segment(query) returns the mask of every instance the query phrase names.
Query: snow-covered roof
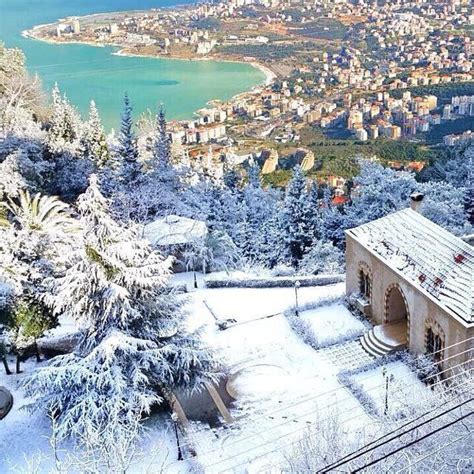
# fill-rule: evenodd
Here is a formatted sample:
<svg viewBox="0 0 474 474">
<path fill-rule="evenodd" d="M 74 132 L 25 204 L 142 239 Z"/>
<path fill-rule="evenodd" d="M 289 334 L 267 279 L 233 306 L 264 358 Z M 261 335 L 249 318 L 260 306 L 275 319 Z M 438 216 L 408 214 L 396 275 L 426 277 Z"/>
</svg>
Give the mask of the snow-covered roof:
<svg viewBox="0 0 474 474">
<path fill-rule="evenodd" d="M 467 243 L 413 210 L 408 208 L 391 214 L 345 232 L 400 274 L 411 284 L 429 295 L 443 309 L 455 317 L 469 324 L 474 323 L 474 248 Z"/>
<path fill-rule="evenodd" d="M 154 245 L 159 246 L 180 245 L 194 242 L 206 236 L 208 232 L 205 222 L 175 215 L 170 215 L 148 224 L 144 227 L 144 237 L 150 241 Z"/>
</svg>

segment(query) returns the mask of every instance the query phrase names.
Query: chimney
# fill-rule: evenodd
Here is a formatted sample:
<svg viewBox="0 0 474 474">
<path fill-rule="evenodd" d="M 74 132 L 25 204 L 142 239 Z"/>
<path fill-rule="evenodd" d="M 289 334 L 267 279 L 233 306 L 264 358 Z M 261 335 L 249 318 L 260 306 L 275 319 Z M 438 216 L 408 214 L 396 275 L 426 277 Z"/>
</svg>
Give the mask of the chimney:
<svg viewBox="0 0 474 474">
<path fill-rule="evenodd" d="M 412 210 L 416 212 L 420 212 L 424 195 L 425 194 L 418 192 L 416 192 L 410 195 L 410 206 Z"/>
</svg>

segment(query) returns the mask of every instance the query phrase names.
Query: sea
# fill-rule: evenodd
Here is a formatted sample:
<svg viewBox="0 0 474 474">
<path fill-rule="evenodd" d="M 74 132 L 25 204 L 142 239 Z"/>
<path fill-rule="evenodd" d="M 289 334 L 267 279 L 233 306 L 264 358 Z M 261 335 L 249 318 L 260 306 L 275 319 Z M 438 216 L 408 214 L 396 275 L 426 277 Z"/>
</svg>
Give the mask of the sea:
<svg viewBox="0 0 474 474">
<path fill-rule="evenodd" d="M 194 61 L 118 56 L 111 54 L 119 48 L 71 44 L 61 45 L 47 43 L 23 37 L 21 32 L 40 24 L 50 23 L 68 16 L 114 11 L 137 10 L 191 3 L 187 0 L 77 0 L 73 1 L 55 0 L 0 0 L 0 40 L 8 47 L 20 47 L 26 55 L 28 70 L 33 74 L 38 74 L 45 89 L 50 90 L 56 83 L 83 115 L 87 112 L 90 100 L 94 100 L 98 107 L 105 127 L 109 130 L 118 126 L 123 95 L 127 92 L 133 104 L 135 117 L 148 110 L 156 111 L 160 103 L 164 105 L 168 119 L 189 119 L 197 109 L 204 107 L 210 99 L 226 100 L 239 93 L 243 92 L 264 81 L 264 73 L 248 64 L 211 61 Z"/>
</svg>

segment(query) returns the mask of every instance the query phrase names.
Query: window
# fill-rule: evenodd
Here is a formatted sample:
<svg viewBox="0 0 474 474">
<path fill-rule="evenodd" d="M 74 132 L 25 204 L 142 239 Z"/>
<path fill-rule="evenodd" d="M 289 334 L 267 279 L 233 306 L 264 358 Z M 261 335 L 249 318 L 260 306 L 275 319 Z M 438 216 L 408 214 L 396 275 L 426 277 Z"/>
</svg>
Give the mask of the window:
<svg viewBox="0 0 474 474">
<path fill-rule="evenodd" d="M 359 272 L 359 290 L 362 296 L 363 296 L 367 299 L 370 299 L 371 293 L 371 279 L 368 273 L 364 272 L 365 271 L 361 269 Z"/>
<path fill-rule="evenodd" d="M 443 342 L 441 336 L 435 333 L 432 328 L 428 328 L 426 342 L 426 352 L 437 362 L 441 361 L 442 357 Z"/>
</svg>

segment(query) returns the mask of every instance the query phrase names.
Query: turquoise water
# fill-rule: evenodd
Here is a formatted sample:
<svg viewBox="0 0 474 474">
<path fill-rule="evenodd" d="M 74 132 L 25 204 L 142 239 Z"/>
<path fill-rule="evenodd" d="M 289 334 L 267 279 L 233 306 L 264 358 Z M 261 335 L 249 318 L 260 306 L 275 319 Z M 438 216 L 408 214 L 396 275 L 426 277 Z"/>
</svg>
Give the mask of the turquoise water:
<svg viewBox="0 0 474 474">
<path fill-rule="evenodd" d="M 117 126 L 123 94 L 126 90 L 133 101 L 136 116 L 147 109 L 155 109 L 161 101 L 165 106 L 168 118 L 173 119 L 190 118 L 195 110 L 204 106 L 208 100 L 215 98 L 228 99 L 234 95 L 249 89 L 264 79 L 263 73 L 249 65 L 209 61 L 183 61 L 148 58 L 118 57 L 111 54 L 115 49 L 111 47 L 101 48 L 84 45 L 56 45 L 28 39 L 21 36 L 22 31 L 38 24 L 48 23 L 67 16 L 109 11 L 139 9 L 176 4 L 192 3 L 188 0 L 79 0 L 75 2 L 67 2 L 63 0 L 0 0 L 0 39 L 9 47 L 20 47 L 26 53 L 28 70 L 39 75 L 45 88 L 50 89 L 56 82 L 83 114 L 87 110 L 90 99 L 94 99 L 98 106 L 104 123 L 108 128 Z"/>
</svg>

